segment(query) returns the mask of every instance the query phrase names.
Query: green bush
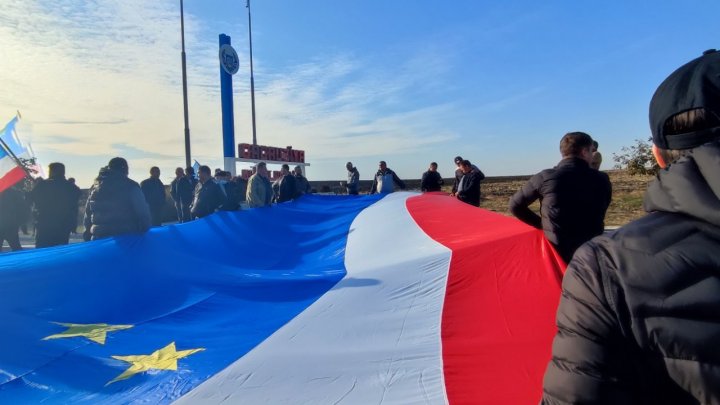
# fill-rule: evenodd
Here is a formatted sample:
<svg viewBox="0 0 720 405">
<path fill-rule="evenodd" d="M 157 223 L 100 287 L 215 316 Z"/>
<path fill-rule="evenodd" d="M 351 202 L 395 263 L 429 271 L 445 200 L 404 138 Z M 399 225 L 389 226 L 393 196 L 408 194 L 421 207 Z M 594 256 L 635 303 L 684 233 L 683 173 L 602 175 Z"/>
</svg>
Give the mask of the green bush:
<svg viewBox="0 0 720 405">
<path fill-rule="evenodd" d="M 654 175 L 660 169 L 652 153 L 652 138 L 648 138 L 648 140 L 644 141 L 640 139 L 636 139 L 634 145 L 622 147 L 619 154 L 613 154 L 613 159 L 616 163 L 615 168 L 626 170 L 631 175 Z"/>
</svg>

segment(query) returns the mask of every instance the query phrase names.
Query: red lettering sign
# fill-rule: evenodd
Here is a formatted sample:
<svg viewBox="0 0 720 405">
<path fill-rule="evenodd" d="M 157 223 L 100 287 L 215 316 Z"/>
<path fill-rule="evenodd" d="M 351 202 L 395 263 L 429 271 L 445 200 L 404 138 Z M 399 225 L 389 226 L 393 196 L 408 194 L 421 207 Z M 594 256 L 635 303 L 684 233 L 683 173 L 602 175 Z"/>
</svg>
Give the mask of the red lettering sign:
<svg viewBox="0 0 720 405">
<path fill-rule="evenodd" d="M 295 163 L 305 163 L 305 155 L 303 150 L 295 150 L 290 147 L 283 148 L 246 144 L 247 143 L 238 144 L 238 155 L 240 158 L 261 160 L 286 162 Z"/>
</svg>

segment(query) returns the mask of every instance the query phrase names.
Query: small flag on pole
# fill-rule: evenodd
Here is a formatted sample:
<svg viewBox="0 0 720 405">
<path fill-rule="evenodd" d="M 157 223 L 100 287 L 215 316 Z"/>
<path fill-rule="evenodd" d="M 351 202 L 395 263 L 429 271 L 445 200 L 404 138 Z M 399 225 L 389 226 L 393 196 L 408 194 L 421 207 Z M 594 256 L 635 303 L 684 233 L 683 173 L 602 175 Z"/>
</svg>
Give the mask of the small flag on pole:
<svg viewBox="0 0 720 405">
<path fill-rule="evenodd" d="M 12 186 L 27 176 L 28 172 L 24 166 L 20 159 L 26 159 L 30 157 L 28 149 L 18 138 L 15 131 L 15 126 L 19 118 L 17 115 L 0 131 L 0 192 Z"/>
</svg>

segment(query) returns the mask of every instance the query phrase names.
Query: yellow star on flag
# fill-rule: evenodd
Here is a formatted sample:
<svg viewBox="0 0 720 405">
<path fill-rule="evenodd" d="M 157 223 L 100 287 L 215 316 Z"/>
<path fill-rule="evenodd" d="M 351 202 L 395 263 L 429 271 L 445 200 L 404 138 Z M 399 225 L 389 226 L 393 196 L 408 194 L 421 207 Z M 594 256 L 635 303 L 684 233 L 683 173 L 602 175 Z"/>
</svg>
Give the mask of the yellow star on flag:
<svg viewBox="0 0 720 405">
<path fill-rule="evenodd" d="M 82 324 L 64 323 L 52 322 L 56 324 L 67 327 L 68 329 L 60 333 L 51 335 L 42 339 L 45 340 L 76 337 L 85 337 L 90 340 L 103 345 L 105 344 L 107 333 L 132 328 L 134 325 L 111 325 L 102 323 L 98 324 Z"/>
<path fill-rule="evenodd" d="M 129 378 L 136 374 L 147 371 L 151 369 L 162 370 L 177 370 L 177 360 L 191 355 L 197 352 L 205 350 L 204 348 L 200 348 L 178 351 L 176 349 L 175 342 L 172 342 L 163 348 L 156 351 L 149 355 L 111 356 L 112 358 L 130 363 L 132 365 L 121 374 L 106 384 L 106 386 L 118 381 L 124 380 Z"/>
</svg>

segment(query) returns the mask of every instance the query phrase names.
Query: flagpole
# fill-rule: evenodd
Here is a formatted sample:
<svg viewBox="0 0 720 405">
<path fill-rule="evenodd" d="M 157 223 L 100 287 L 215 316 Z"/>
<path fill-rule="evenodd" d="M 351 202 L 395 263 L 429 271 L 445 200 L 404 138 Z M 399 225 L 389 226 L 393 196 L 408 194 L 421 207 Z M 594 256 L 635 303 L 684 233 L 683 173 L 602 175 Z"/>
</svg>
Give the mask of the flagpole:
<svg viewBox="0 0 720 405">
<path fill-rule="evenodd" d="M 184 117 L 184 130 L 185 152 L 185 157 L 186 167 L 190 167 L 191 156 L 188 108 L 187 82 L 186 65 L 185 40 L 184 39 L 184 15 L 183 0 L 180 0 L 181 31 L 181 43 L 182 48 L 181 52 L 182 70 L 183 97 Z"/>
<path fill-rule="evenodd" d="M 253 145 L 257 145 L 256 130 L 256 118 L 255 105 L 254 82 L 253 63 L 252 40 L 251 18 L 250 1 L 251 0 L 247 0 L 246 6 L 248 10 L 248 21 L 249 43 L 249 49 L 251 81 L 251 101 L 252 121 L 253 141 Z"/>
</svg>

